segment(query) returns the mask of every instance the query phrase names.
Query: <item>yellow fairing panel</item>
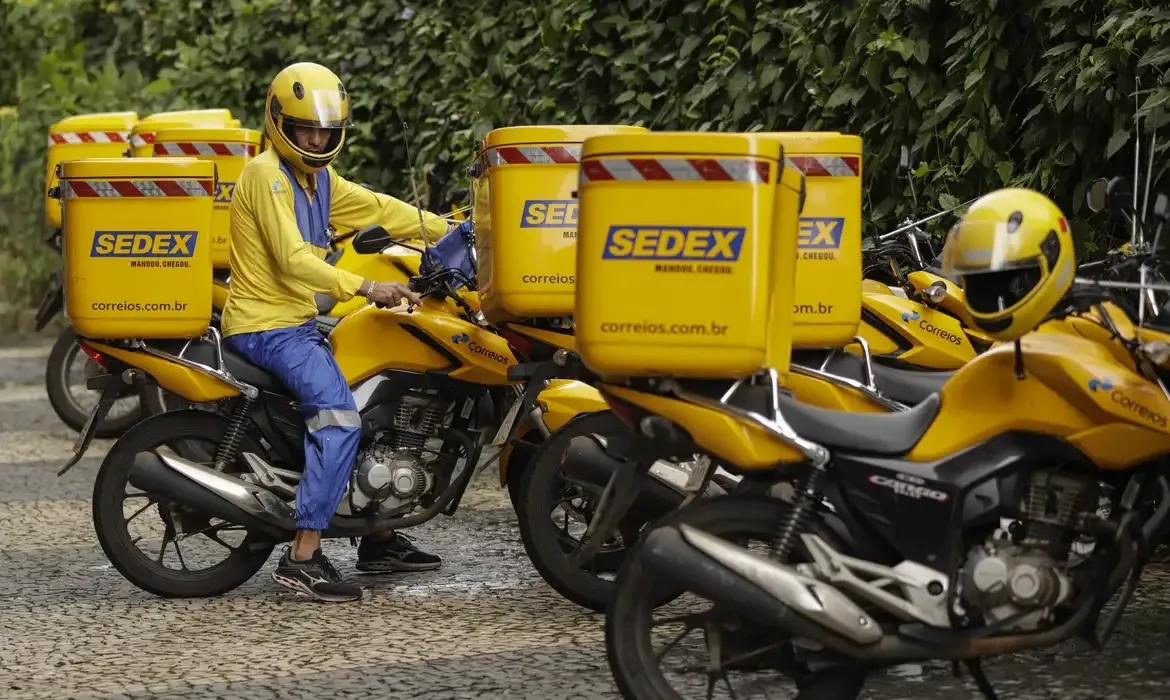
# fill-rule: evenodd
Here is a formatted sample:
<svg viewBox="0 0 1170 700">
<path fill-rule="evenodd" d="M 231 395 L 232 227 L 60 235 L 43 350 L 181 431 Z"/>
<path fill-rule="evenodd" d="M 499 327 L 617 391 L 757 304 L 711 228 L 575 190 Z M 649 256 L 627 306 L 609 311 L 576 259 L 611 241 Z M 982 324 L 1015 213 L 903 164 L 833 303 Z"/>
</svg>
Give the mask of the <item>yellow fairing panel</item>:
<svg viewBox="0 0 1170 700">
<path fill-rule="evenodd" d="M 603 385 L 601 389 L 622 400 L 640 407 L 645 410 L 668 419 L 685 429 L 699 447 L 726 462 L 745 470 L 770 469 L 781 463 L 796 463 L 804 458 L 797 449 L 786 444 L 755 424 L 717 409 L 664 396 L 644 393 L 616 385 Z"/>
<path fill-rule="evenodd" d="M 191 402 L 200 403 L 211 402 L 239 395 L 238 390 L 215 376 L 158 356 L 138 351 L 114 347 L 86 339 L 86 343 L 103 354 L 111 356 L 142 370 L 151 376 L 160 387 L 176 394 Z"/>
</svg>

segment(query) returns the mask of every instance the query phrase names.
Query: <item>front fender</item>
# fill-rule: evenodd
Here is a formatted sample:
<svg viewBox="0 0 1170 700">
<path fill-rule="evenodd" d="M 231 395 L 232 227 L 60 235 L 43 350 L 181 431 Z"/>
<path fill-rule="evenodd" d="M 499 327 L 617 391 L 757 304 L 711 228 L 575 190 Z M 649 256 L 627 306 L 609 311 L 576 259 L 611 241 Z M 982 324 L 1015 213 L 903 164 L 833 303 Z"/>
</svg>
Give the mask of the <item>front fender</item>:
<svg viewBox="0 0 1170 700">
<path fill-rule="evenodd" d="M 582 382 L 574 380 L 554 379 L 549 382 L 549 386 L 536 397 L 543 413 L 543 419 L 545 426 L 550 433 L 558 430 L 579 414 L 609 409 L 598 390 Z M 543 442 L 543 435 L 531 417 L 525 416 L 520 420 L 516 435 L 519 440 Z M 515 451 L 513 446 L 509 445 L 501 454 L 499 469 L 501 486 L 506 485 L 508 480 L 508 464 Z"/>
</svg>

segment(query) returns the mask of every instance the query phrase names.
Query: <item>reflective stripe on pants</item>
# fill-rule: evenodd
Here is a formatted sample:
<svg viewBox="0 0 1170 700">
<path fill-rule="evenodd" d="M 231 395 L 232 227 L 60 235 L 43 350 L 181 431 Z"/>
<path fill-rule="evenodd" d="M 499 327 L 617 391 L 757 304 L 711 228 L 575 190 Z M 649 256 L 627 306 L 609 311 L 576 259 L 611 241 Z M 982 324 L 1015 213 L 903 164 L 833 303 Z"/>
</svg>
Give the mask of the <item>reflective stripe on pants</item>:
<svg viewBox="0 0 1170 700">
<path fill-rule="evenodd" d="M 297 489 L 296 512 L 298 530 L 326 530 L 341 500 L 355 461 L 361 430 L 361 421 L 354 398 L 322 335 L 311 321 L 305 325 L 229 336 L 225 341 L 230 349 L 280 379 L 301 406 L 306 423 L 304 473 Z"/>
</svg>

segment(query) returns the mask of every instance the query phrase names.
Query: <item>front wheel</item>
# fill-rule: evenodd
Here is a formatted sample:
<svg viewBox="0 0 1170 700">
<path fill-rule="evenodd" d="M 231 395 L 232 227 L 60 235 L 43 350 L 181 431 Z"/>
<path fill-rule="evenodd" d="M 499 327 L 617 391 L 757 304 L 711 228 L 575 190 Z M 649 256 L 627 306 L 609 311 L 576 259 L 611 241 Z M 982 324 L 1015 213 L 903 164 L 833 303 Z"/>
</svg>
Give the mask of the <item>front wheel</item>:
<svg viewBox="0 0 1170 700">
<path fill-rule="evenodd" d="M 859 696 L 867 673 L 865 669 L 848 666 L 812 673 L 795 656 L 793 648 L 780 630 L 740 616 L 688 592 L 662 608 L 659 603 L 665 591 L 674 590 L 674 583 L 644 564 L 635 545 L 617 579 L 611 605 L 607 610 L 605 632 L 608 662 L 620 692 L 625 700 L 686 700 L 702 698 L 762 698 L 789 697 L 794 683 L 798 691 L 796 700 L 854 700 Z M 769 550 L 776 533 L 789 515 L 791 506 L 784 501 L 759 495 L 733 495 L 701 500 L 662 519 L 656 527 L 678 527 L 681 523 L 762 553 Z"/>
<path fill-rule="evenodd" d="M 89 390 L 85 385 L 86 378 L 106 372 L 97 362 L 87 357 L 80 346 L 78 336 L 72 328 L 66 328 L 58 337 L 52 348 L 46 365 L 45 384 L 49 401 L 54 411 L 65 425 L 78 432 L 82 430 L 100 396 L 100 392 Z M 117 438 L 143 417 L 140 402 L 132 388 L 128 386 L 114 403 L 95 431 L 95 438 L 104 439 Z"/>
<path fill-rule="evenodd" d="M 229 425 L 228 419 L 202 410 L 173 411 L 149 418 L 131 428 L 109 451 L 98 472 L 93 493 L 93 521 L 98 540 L 109 561 L 126 579 L 143 590 L 167 598 L 215 597 L 242 585 L 264 566 L 275 544 L 248 531 L 243 527 L 199 512 L 130 485 L 131 470 L 138 454 L 168 450 L 209 467 Z M 264 455 L 264 450 L 245 435 L 236 455 L 250 452 Z M 224 473 L 241 473 L 247 468 L 239 457 Z"/>
</svg>

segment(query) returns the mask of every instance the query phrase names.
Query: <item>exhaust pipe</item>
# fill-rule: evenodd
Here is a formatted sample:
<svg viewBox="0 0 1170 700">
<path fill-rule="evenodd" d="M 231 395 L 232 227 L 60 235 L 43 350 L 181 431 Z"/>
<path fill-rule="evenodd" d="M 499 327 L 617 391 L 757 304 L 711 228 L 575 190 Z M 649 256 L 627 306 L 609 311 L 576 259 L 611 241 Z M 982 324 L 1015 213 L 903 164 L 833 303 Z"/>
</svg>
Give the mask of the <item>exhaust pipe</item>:
<svg viewBox="0 0 1170 700">
<path fill-rule="evenodd" d="M 648 550 L 659 549 L 658 557 L 686 564 L 671 573 L 679 580 L 701 586 L 718 595 L 718 600 L 738 599 L 749 602 L 763 616 L 755 619 L 774 619 L 793 631 L 805 626 L 819 630 L 812 638 L 819 641 L 826 631 L 842 636 L 855 644 L 866 645 L 880 641 L 883 635 L 880 625 L 850 599 L 831 585 L 799 573 L 791 567 L 758 556 L 739 546 L 685 524 L 676 528 L 658 528 L 650 536 L 665 532 L 673 533 L 675 539 L 663 543 L 662 549 L 648 544 Z M 706 597 L 704 590 L 690 589 Z M 792 618 L 801 618 L 801 622 L 793 625 Z M 727 585 L 736 591 L 728 596 Z"/>
<path fill-rule="evenodd" d="M 581 436 L 572 439 L 562 458 L 562 471 L 569 479 L 592 486 L 600 493 L 606 488 L 613 476 L 626 462 L 612 456 L 592 437 Z M 681 507 L 685 496 L 655 475 L 651 466 L 650 479 L 645 479 L 631 507 L 634 512 L 664 514 Z"/>
<path fill-rule="evenodd" d="M 1067 640 L 1088 622 L 1093 608 L 1092 591 L 1086 591 L 1070 616 L 1060 624 L 1040 632 L 975 638 L 960 631 L 943 630 L 918 624 L 901 625 L 896 633 L 885 634 L 878 623 L 833 586 L 806 576 L 789 567 L 755 555 L 731 543 L 686 525 L 675 527 L 659 527 L 646 534 L 639 560 L 669 578 L 672 584 L 735 609 L 754 620 L 781 628 L 786 636 L 813 641 L 837 653 L 860 662 L 884 664 L 934 660 L 960 660 L 1012 653 L 1053 645 Z"/>
<path fill-rule="evenodd" d="M 133 486 L 176 503 L 275 537 L 282 542 L 295 530 L 295 515 L 280 499 L 262 487 L 250 484 L 173 454 L 145 452 L 138 454 L 132 467 L 129 481 Z"/>
</svg>

